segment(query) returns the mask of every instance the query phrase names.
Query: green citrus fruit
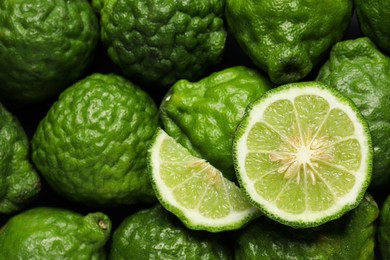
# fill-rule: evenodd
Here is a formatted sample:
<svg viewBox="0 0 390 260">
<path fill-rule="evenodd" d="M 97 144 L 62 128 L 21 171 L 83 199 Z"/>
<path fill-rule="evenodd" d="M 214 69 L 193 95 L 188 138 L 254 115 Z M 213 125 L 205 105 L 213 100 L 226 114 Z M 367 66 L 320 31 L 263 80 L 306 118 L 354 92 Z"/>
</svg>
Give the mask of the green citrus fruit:
<svg viewBox="0 0 390 260">
<path fill-rule="evenodd" d="M 73 201 L 90 205 L 113 206 L 120 204 L 129 204 L 154 200 L 154 193 L 150 184 L 146 164 L 146 154 L 149 143 L 158 125 L 158 109 L 154 102 L 148 94 L 122 77 L 112 74 L 107 75 L 95 73 L 78 82 L 61 93 L 59 100 L 54 103 L 43 120 L 39 124 L 32 141 L 33 161 L 40 172 L 54 190 Z"/>
<path fill-rule="evenodd" d="M 390 81 L 390 58 L 384 55 L 380 52 L 369 38 L 365 37 L 356 39 L 343 41 L 336 44 L 331 51 L 329 60 L 321 67 L 316 79 L 336 89 L 344 95 L 352 99 L 367 121 L 371 133 L 374 151 L 373 172 L 371 187 L 383 188 L 390 184 L 390 89 L 388 85 Z"/>
<path fill-rule="evenodd" d="M 40 190 L 40 178 L 29 160 L 30 152 L 30 144 L 22 126 L 16 117 L 12 114 L 0 103 L 0 214 L 5 214 L 12 213 L 19 210 L 36 197 Z"/>
<path fill-rule="evenodd" d="M 2 0 L 0 11 L 0 51 L 1 55 L 0 64 L 0 98 L 8 102 L 29 103 L 40 101 L 58 94 L 70 84 L 79 79 L 90 64 L 93 58 L 94 50 L 99 38 L 98 20 L 90 4 L 87 0 L 70 1 L 66 0 Z"/>
<path fill-rule="evenodd" d="M 178 79 L 187 79 L 192 80 L 196 79 L 206 72 L 209 67 L 219 62 L 225 45 L 226 35 L 223 25 L 223 15 L 224 1 L 212 0 L 197 0 L 187 1 L 171 0 L 167 1 L 147 0 L 94 0 L 93 3 L 96 9 L 100 9 L 101 38 L 108 51 L 109 56 L 122 70 L 125 75 L 145 85 L 155 88 L 170 86 Z"/>
<path fill-rule="evenodd" d="M 98 212 L 94 213 L 90 213 L 84 216 L 72 211 L 56 208 L 38 207 L 20 213 L 10 218 L 4 226 L 0 230 L 0 251 L 3 259 L 57 259 L 104 260 L 106 255 L 104 247 L 110 235 L 111 229 L 111 221 L 105 214 Z"/>
<path fill-rule="evenodd" d="M 231 150 L 232 142 L 235 130 L 244 113 L 246 106 L 251 102 L 263 94 L 273 86 L 267 77 L 251 69 L 241 66 L 237 66 L 215 72 L 208 76 L 197 82 L 190 82 L 186 80 L 181 80 L 174 84 L 163 100 L 160 106 L 161 121 L 166 132 L 195 155 L 205 159 L 222 172 L 227 179 L 235 180 L 235 175 Z"/>
<path fill-rule="evenodd" d="M 352 16 L 352 0 L 317 1 L 313 0 L 279 0 L 275 1 L 239 0 L 227 0 L 226 7 L 226 18 L 229 30 L 243 50 L 252 60 L 256 65 L 268 73 L 272 81 L 277 84 L 295 82 L 306 77 L 315 65 L 324 59 L 331 46 L 342 38 L 348 26 Z"/>
<path fill-rule="evenodd" d="M 371 196 L 367 194 L 357 208 L 349 212 L 339 219 L 314 228 L 296 229 L 282 225 L 269 219 L 263 218 L 256 220 L 251 223 L 241 231 L 236 240 L 235 251 L 235 259 L 255 260 L 284 259 L 305 259 L 309 260 L 320 259 L 359 259 L 363 260 L 374 259 L 374 255 L 376 223 L 379 213 L 378 206 Z"/>
<path fill-rule="evenodd" d="M 299 228 L 316 226 L 337 218 L 358 205 L 362 198 L 371 180 L 372 162 L 372 150 L 370 133 L 363 117 L 353 102 L 326 85 L 318 82 L 302 82 L 287 84 L 271 90 L 249 105 L 247 112 L 239 126 L 234 139 L 233 152 L 237 176 L 241 186 L 254 204 L 261 208 L 267 216 L 283 224 Z"/>
<path fill-rule="evenodd" d="M 390 54 L 390 25 L 390 1 L 381 0 L 383 1 L 375 0 L 354 0 L 356 15 L 358 20 L 359 26 L 363 35 L 368 36 L 384 53 Z"/>
<path fill-rule="evenodd" d="M 219 236 L 205 232 L 192 231 L 184 227 L 180 221 L 158 204 L 155 207 L 142 210 L 131 215 L 124 220 L 113 233 L 110 251 L 109 259 L 114 260 L 137 259 L 162 259 L 166 260 L 170 259 L 174 260 L 181 259 L 213 259 L 217 260 L 224 259 L 232 259 L 232 250 L 227 247 L 224 243 L 224 239 Z"/>
<path fill-rule="evenodd" d="M 390 195 L 388 195 L 381 206 L 380 220 L 379 218 L 377 237 L 378 239 L 378 246 L 383 259 L 387 260 L 390 259 Z"/>
<path fill-rule="evenodd" d="M 195 157 L 187 150 L 161 129 L 159 129 L 156 133 L 150 148 L 148 156 L 148 161 L 149 171 L 151 175 L 151 181 L 157 197 L 163 206 L 168 210 L 176 215 L 188 228 L 196 230 L 203 230 L 211 232 L 217 232 L 229 230 L 239 229 L 255 217 L 259 216 L 260 212 L 254 207 L 250 203 L 237 185 L 223 177 L 222 173 L 202 158 Z"/>
</svg>

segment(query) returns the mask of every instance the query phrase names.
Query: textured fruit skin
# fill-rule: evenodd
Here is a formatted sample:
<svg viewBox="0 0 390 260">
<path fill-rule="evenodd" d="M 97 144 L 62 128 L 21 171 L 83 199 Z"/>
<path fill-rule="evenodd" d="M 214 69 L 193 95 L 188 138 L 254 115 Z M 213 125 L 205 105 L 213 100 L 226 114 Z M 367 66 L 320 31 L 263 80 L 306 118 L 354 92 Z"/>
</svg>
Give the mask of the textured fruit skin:
<svg viewBox="0 0 390 260">
<path fill-rule="evenodd" d="M 308 75 L 314 66 L 324 59 L 331 46 L 342 38 L 348 26 L 352 16 L 352 0 L 328 0 L 324 1 L 306 0 L 278 0 L 274 1 L 236 0 L 226 0 L 226 19 L 229 30 L 243 50 L 257 66 L 269 74 L 272 81 L 277 84 L 282 84 L 299 81 Z"/>
<path fill-rule="evenodd" d="M 193 153 L 198 156 L 205 159 L 222 172 L 227 179 L 234 180 L 235 176 L 231 149 L 234 132 L 242 117 L 248 104 L 259 97 L 274 86 L 266 76 L 254 70 L 241 66 L 236 66 L 213 73 L 197 82 L 190 82 L 186 80 L 181 80 L 174 84 L 161 103 L 160 108 L 161 120 L 165 131 Z"/>
<path fill-rule="evenodd" d="M 381 53 L 370 39 L 366 37 L 362 37 L 357 39 L 343 41 L 338 43 L 332 48 L 329 59 L 320 69 L 316 79 L 336 89 L 344 95 L 350 98 L 357 106 L 368 123 L 372 138 L 374 151 L 373 172 L 371 187 L 387 187 L 390 183 L 390 89 L 386 83 L 390 81 L 390 59 Z"/>
<path fill-rule="evenodd" d="M 155 88 L 170 86 L 179 79 L 195 80 L 205 73 L 208 67 L 219 62 L 222 56 L 226 39 L 226 32 L 223 26 L 223 13 L 224 1 L 216 0 L 192 0 L 188 1 L 172 0 L 165 1 L 149 0 L 93 0 L 95 9 L 101 8 L 100 12 L 101 36 L 102 41 L 107 48 L 109 57 L 120 67 L 125 75 L 143 85 Z"/>
<path fill-rule="evenodd" d="M 155 197 L 148 177 L 146 163 L 146 154 L 149 143 L 158 125 L 158 109 L 154 102 L 148 94 L 122 77 L 112 74 L 101 74 L 95 73 L 78 82 L 64 91 L 50 109 L 45 117 L 40 123 L 32 139 L 33 161 L 43 176 L 54 190 L 73 201 L 94 206 L 115 206 L 121 204 L 131 204 L 143 201 L 153 201 Z"/>
<path fill-rule="evenodd" d="M 379 211 L 378 206 L 370 195 L 366 194 L 359 206 L 339 219 L 327 223 L 321 226 L 315 228 L 301 229 L 294 229 L 265 218 L 261 218 L 248 225 L 237 237 L 235 249 L 235 259 L 239 260 L 262 259 L 348 259 L 374 259 L 374 255 L 375 235 L 376 227 L 374 223 L 379 215 Z"/>
<path fill-rule="evenodd" d="M 56 95 L 82 75 L 92 61 L 95 47 L 99 39 L 99 27 L 97 18 L 90 4 L 87 0 L 70 1 L 64 0 L 2 0 L 0 6 L 0 83 L 0 97 L 8 102 L 31 103 L 40 101 Z"/>
<path fill-rule="evenodd" d="M 69 259 L 102 260 L 106 259 L 106 255 L 104 247 L 111 233 L 111 221 L 106 215 L 100 212 L 90 213 L 84 216 L 72 211 L 56 208 L 38 207 L 20 213 L 12 217 L 0 230 L 0 249 L 1 255 L 5 259 Z"/>
<path fill-rule="evenodd" d="M 390 259 L 390 195 L 388 195 L 381 207 L 380 219 L 379 219 L 377 236 L 378 240 L 378 246 L 380 250 L 382 258 L 386 260 Z"/>
<path fill-rule="evenodd" d="M 383 0 L 354 0 L 356 15 L 358 20 L 359 26 L 363 34 L 371 39 L 382 51 L 388 55 L 390 54 L 390 26 L 389 28 L 390 20 L 390 2 Z"/>
<path fill-rule="evenodd" d="M 157 204 L 154 207 L 142 210 L 126 218 L 114 232 L 113 234 L 109 258 L 111 260 L 140 259 L 170 259 L 174 260 L 179 259 L 232 259 L 232 254 L 226 245 L 223 244 L 223 240 L 216 235 L 205 232 L 194 232 L 184 227 L 176 217 L 168 212 L 161 205 Z"/>
<path fill-rule="evenodd" d="M 16 117 L 12 114 L 0 103 L 0 188 L 0 214 L 6 214 L 13 213 L 19 210 L 36 197 L 41 188 L 40 178 L 29 160 L 30 144 L 22 126 Z"/>
</svg>

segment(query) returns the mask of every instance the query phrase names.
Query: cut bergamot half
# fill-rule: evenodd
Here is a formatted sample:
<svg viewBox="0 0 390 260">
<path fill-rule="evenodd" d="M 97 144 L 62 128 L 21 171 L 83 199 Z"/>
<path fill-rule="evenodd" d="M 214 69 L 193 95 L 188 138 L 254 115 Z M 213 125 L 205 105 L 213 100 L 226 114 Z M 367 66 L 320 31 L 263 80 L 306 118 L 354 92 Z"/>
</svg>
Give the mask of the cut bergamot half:
<svg viewBox="0 0 390 260">
<path fill-rule="evenodd" d="M 363 197 L 371 179 L 372 163 L 372 149 L 370 133 L 366 122 L 354 103 L 336 91 L 319 82 L 301 82 L 288 84 L 272 89 L 248 106 L 245 114 L 237 129 L 233 142 L 233 154 L 237 178 L 242 188 L 254 205 L 260 208 L 265 215 L 283 224 L 295 227 L 314 227 L 337 218 L 357 206 Z"/>
<path fill-rule="evenodd" d="M 163 130 L 159 128 L 154 137 L 148 153 L 148 165 L 151 176 L 151 183 L 158 199 L 165 209 L 171 212 L 179 218 L 186 227 L 195 230 L 202 230 L 210 232 L 216 232 L 239 229 L 251 220 L 259 216 L 260 212 L 258 208 L 252 205 L 249 200 L 236 184 L 223 177 L 222 173 L 202 158 L 195 157 L 186 149 L 178 143 Z"/>
</svg>

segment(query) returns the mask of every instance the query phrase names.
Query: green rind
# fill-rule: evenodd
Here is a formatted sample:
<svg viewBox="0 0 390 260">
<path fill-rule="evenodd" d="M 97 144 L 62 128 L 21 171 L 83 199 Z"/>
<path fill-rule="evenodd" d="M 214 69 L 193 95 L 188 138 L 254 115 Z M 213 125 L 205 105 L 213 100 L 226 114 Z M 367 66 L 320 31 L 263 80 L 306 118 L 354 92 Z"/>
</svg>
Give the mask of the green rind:
<svg viewBox="0 0 390 260">
<path fill-rule="evenodd" d="M 60 92 L 80 78 L 92 64 L 99 37 L 99 27 L 98 20 L 88 0 L 69 1 L 65 0 L 2 0 L 0 8 L 0 51 L 1 55 L 0 64 L 0 87 L 1 95 L 0 100 L 13 104 L 29 104 L 56 97 Z"/>
<path fill-rule="evenodd" d="M 248 211 L 247 216 L 234 223 L 218 225 L 212 225 L 195 224 L 191 219 L 186 216 L 180 208 L 174 206 L 164 199 L 164 195 L 161 193 L 154 175 L 155 175 L 154 166 L 153 168 L 154 163 L 152 159 L 153 149 L 155 145 L 157 140 L 161 134 L 165 134 L 164 130 L 159 127 L 151 141 L 147 159 L 148 171 L 150 175 L 150 178 L 152 186 L 157 198 L 163 207 L 178 217 L 187 228 L 194 230 L 201 230 L 210 232 L 214 233 L 219 232 L 240 229 L 252 220 L 260 216 L 261 214 L 256 208 L 251 208 L 254 210 Z"/>
<path fill-rule="evenodd" d="M 167 1 L 127 0 L 105 0 L 103 6 L 100 0 L 95 0 L 93 5 L 100 10 L 101 40 L 107 50 L 108 55 L 114 63 L 118 65 L 126 76 L 138 82 L 143 86 L 153 87 L 157 89 L 169 87 L 179 79 L 195 80 L 205 73 L 211 65 L 218 64 L 221 60 L 225 44 L 227 33 L 224 28 L 223 11 L 225 2 L 217 0 L 197 1 L 196 2 L 171 0 Z"/>
<path fill-rule="evenodd" d="M 154 192 L 149 182 L 146 166 L 146 156 L 149 142 L 158 126 L 158 109 L 153 99 L 137 85 L 116 74 L 108 74 L 94 73 L 76 83 L 61 93 L 59 98 L 50 108 L 46 115 L 39 124 L 32 139 L 32 159 L 35 165 L 52 189 L 59 194 L 74 202 L 90 206 L 112 207 L 120 205 L 126 205 L 155 202 Z"/>
<path fill-rule="evenodd" d="M 10 218 L 7 222 L 0 230 L 0 259 L 30 259 L 34 260 L 43 259 L 60 259 L 101 260 L 106 259 L 105 245 L 110 237 L 112 227 L 112 223 L 108 216 L 101 212 L 95 212 L 84 215 L 66 209 L 45 207 L 37 207 L 24 211 Z"/>
<path fill-rule="evenodd" d="M 233 248 L 230 248 L 226 238 L 219 234 L 211 234 L 207 232 L 197 231 L 193 231 L 185 227 L 176 216 L 172 214 L 159 204 L 157 204 L 150 208 L 143 209 L 129 216 L 123 220 L 113 233 L 111 242 L 109 260 L 116 260 L 141 259 L 162 259 L 166 260 L 189 259 L 204 259 L 215 260 L 232 259 Z"/>
<path fill-rule="evenodd" d="M 262 212 L 266 216 L 280 223 L 297 228 L 306 228 L 318 226 L 332 220 L 340 218 L 344 214 L 357 207 L 362 200 L 371 180 L 373 163 L 373 152 L 371 136 L 368 125 L 363 116 L 354 103 L 349 98 L 344 96 L 339 92 L 320 82 L 301 82 L 297 83 L 289 83 L 270 90 L 258 99 L 250 104 L 247 108 L 242 120 L 237 129 L 233 142 L 233 158 L 237 179 L 241 188 L 253 205 L 256 205 Z M 248 192 L 247 183 L 243 180 L 242 171 L 239 166 L 238 157 L 238 142 L 245 133 L 245 129 L 248 127 L 250 114 L 253 108 L 263 100 L 275 94 L 294 87 L 297 88 L 302 88 L 311 87 L 314 86 L 329 92 L 335 96 L 342 102 L 348 105 L 356 115 L 360 123 L 362 124 L 364 132 L 367 136 L 368 150 L 367 174 L 365 180 L 362 184 L 360 192 L 356 195 L 356 199 L 351 203 L 346 205 L 336 213 L 317 220 L 304 222 L 300 221 L 291 221 L 284 219 L 270 211 L 260 203 L 253 199 L 250 193 Z"/>
</svg>

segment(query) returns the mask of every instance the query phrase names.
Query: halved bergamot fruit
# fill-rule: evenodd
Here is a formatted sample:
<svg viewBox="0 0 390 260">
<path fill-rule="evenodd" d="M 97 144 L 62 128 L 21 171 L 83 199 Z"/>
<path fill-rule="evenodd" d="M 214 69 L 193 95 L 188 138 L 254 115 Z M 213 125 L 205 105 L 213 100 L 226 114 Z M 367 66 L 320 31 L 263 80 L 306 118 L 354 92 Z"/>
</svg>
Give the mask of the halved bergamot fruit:
<svg viewBox="0 0 390 260">
<path fill-rule="evenodd" d="M 262 209 L 265 215 L 281 223 L 294 227 L 314 227 L 337 218 L 357 206 L 363 197 L 371 179 L 372 163 L 372 150 L 371 139 L 367 124 L 355 105 L 348 99 L 335 90 L 319 82 L 298 82 L 284 85 L 271 90 L 247 107 L 246 113 L 236 132 L 234 139 L 233 152 L 236 174 L 241 187 L 255 205 Z"/>
<path fill-rule="evenodd" d="M 253 206 L 245 195 L 236 184 L 223 177 L 221 172 L 203 159 L 195 157 L 186 149 L 178 143 L 163 130 L 159 128 L 156 133 L 149 150 L 148 158 L 149 162 L 148 164 L 152 185 L 159 201 L 166 209 L 175 215 L 189 228 L 195 230 L 202 230 L 212 232 L 217 232 L 238 229 L 253 219 L 260 215 L 260 210 Z"/>
</svg>

